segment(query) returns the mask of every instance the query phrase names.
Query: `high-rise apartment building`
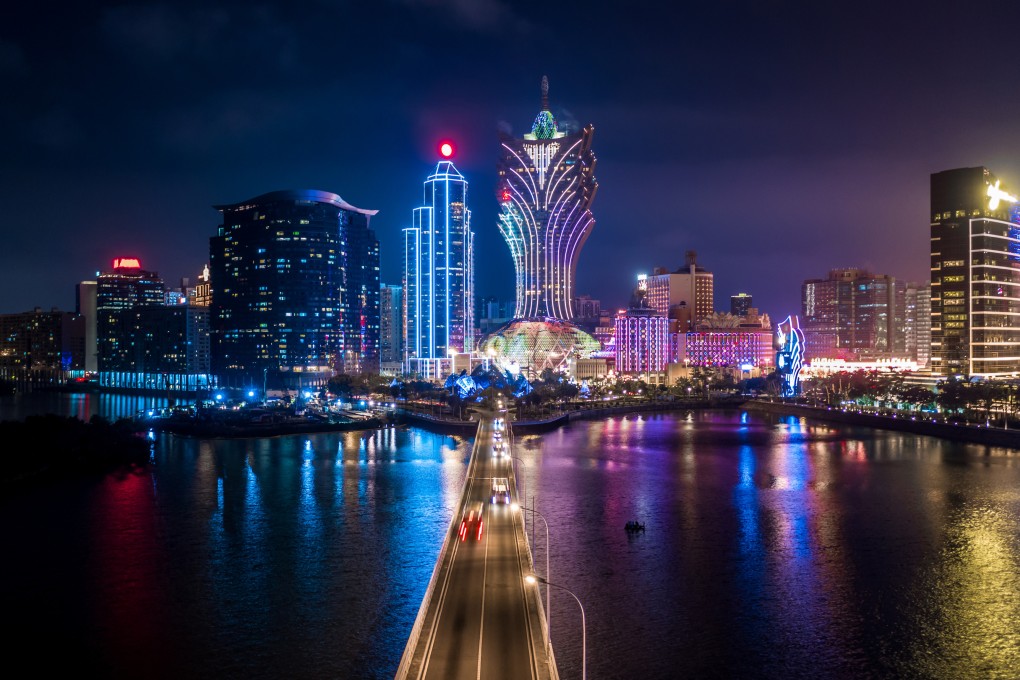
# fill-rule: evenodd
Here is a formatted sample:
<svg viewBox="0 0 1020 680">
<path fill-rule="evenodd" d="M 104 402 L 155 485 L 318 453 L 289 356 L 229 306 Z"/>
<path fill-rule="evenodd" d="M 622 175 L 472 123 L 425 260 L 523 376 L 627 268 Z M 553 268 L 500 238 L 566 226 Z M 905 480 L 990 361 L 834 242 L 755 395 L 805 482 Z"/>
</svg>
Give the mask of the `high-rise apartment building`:
<svg viewBox="0 0 1020 680">
<path fill-rule="evenodd" d="M 700 320 L 712 314 L 714 310 L 714 275 L 697 264 L 695 251 L 687 251 L 685 266 L 671 273 L 664 268 L 655 268 L 647 281 L 648 290 L 647 297 L 648 305 L 659 313 L 674 318 L 682 318 L 687 322 L 681 331 L 686 332 L 696 328 Z"/>
<path fill-rule="evenodd" d="M 423 361 L 447 360 L 451 353 L 470 352 L 474 345 L 475 324 L 474 313 L 473 240 L 467 198 L 468 182 L 449 160 L 440 161 L 424 183 L 424 200 L 422 206 L 414 210 L 412 227 L 404 229 L 404 307 L 405 337 L 404 350 L 411 371 L 419 372 L 417 367 L 411 365 Z"/>
<path fill-rule="evenodd" d="M 578 132 L 560 131 L 549 108 L 547 79 L 543 76 L 541 109 L 529 133 L 518 139 L 504 133 L 500 134 L 501 154 L 497 169 L 499 179 L 498 196 L 500 204 L 499 228 L 510 249 L 516 272 L 516 319 L 541 319 L 549 317 L 568 321 L 574 318 L 573 301 L 576 295 L 575 283 L 576 269 L 580 252 L 594 225 L 591 208 L 598 186 L 594 176 L 595 159 L 591 146 L 594 129 L 590 124 Z"/>
<path fill-rule="evenodd" d="M 222 214 L 222 223 L 210 241 L 211 322 L 213 370 L 225 384 L 293 387 L 321 385 L 336 372 L 364 370 L 378 360 L 378 243 L 369 227 L 369 219 L 379 211 L 356 208 L 334 193 L 314 190 L 275 191 L 239 203 L 215 206 Z"/>
<path fill-rule="evenodd" d="M 1017 200 L 986 167 L 970 167 L 931 174 L 931 369 L 934 376 L 964 375 L 991 378 L 1016 376 L 1020 371 L 1020 271 L 1016 268 L 1020 253 L 1020 216 L 1017 209 Z"/>
<path fill-rule="evenodd" d="M 65 312 L 56 309 L 46 312 L 36 307 L 32 312 L 0 314 L 0 375 L 7 377 L 16 376 L 18 371 L 49 371 L 56 377 L 63 371 L 84 369 L 85 362 L 85 319 L 81 314 Z"/>
</svg>

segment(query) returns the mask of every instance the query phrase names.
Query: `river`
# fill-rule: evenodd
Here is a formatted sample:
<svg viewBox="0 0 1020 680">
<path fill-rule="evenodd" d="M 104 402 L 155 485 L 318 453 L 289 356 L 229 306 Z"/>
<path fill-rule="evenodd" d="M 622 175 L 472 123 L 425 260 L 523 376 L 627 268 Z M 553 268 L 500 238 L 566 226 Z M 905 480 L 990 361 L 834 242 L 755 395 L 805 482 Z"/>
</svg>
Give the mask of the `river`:
<svg viewBox="0 0 1020 680">
<path fill-rule="evenodd" d="M 585 606 L 589 678 L 757 677 L 770 678 L 1016 678 L 1020 669 L 1020 453 L 891 432 L 731 410 L 624 417 L 576 423 L 546 434 L 514 441 L 526 492 L 550 525 L 550 580 L 571 590 Z M 400 428 L 254 440 L 200 440 L 166 435 L 156 439 L 150 470 L 53 483 L 3 498 L 0 523 L 8 544 L 3 583 L 10 667 L 24 661 L 35 675 L 66 671 L 115 678 L 390 678 L 394 673 L 464 481 L 471 440 Z M 552 589 L 552 640 L 563 679 L 580 678 L 581 626 L 578 605 L 568 594 Z M 545 574 L 546 531 L 539 520 L 535 546 L 537 572 Z M 645 522 L 646 532 L 632 535 L 623 530 L 628 519 Z M 47 653 L 30 652 L 38 640 Z"/>
</svg>

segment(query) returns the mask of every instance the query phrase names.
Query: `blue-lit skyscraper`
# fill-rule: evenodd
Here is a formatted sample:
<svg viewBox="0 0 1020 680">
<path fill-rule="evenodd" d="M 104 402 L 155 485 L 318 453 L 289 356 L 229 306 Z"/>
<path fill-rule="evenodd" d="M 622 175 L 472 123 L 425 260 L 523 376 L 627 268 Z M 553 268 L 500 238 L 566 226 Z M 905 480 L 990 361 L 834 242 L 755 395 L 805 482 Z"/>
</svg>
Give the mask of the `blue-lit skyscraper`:
<svg viewBox="0 0 1020 680">
<path fill-rule="evenodd" d="M 414 209 L 412 226 L 404 229 L 405 252 L 404 269 L 405 348 L 408 370 L 434 377 L 439 368 L 435 361 L 448 359 L 451 353 L 472 351 L 474 340 L 473 233 L 470 227 L 470 213 L 466 200 L 468 183 L 449 160 L 440 161 L 424 183 L 424 199 L 422 207 Z"/>
</svg>

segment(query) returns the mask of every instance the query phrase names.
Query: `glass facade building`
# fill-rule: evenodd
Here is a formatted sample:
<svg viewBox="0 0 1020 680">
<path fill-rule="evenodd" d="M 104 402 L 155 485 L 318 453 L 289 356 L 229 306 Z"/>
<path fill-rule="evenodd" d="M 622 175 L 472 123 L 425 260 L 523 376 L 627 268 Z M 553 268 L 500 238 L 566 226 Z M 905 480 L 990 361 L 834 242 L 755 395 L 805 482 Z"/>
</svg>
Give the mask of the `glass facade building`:
<svg viewBox="0 0 1020 680">
<path fill-rule="evenodd" d="M 213 371 L 226 385 L 258 384 L 288 388 L 322 384 L 337 372 L 356 371 L 378 366 L 379 292 L 379 249 L 368 220 L 379 211 L 355 208 L 336 194 L 315 190 L 275 191 L 240 203 L 215 206 L 222 214 L 222 223 L 210 241 L 211 320 Z"/>
<path fill-rule="evenodd" d="M 96 283 L 96 334 L 99 371 L 121 370 L 132 363 L 134 355 L 133 335 L 129 327 L 124 324 L 121 312 L 139 307 L 164 306 L 166 287 L 158 273 L 143 270 L 137 258 L 118 258 L 113 261 L 112 271 L 99 273 Z"/>
<path fill-rule="evenodd" d="M 986 167 L 951 169 L 931 175 L 931 368 L 934 376 L 960 375 L 993 378 L 1016 377 L 1020 372 L 1020 216 L 1017 200 Z"/>
<path fill-rule="evenodd" d="M 474 346 L 475 325 L 474 312 L 474 248 L 467 198 L 468 183 L 451 161 L 441 161 L 424 182 L 424 204 L 413 211 L 412 226 L 404 229 L 404 303 L 405 350 L 408 361 L 448 359 L 451 353 L 470 352 Z"/>
</svg>

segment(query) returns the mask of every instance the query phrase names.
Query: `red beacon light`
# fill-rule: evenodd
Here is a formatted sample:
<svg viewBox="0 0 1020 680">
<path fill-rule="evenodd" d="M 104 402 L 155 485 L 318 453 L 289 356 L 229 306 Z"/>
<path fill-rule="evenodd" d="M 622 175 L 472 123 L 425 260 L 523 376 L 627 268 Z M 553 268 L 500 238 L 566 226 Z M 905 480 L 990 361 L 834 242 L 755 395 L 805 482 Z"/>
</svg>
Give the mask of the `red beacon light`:
<svg viewBox="0 0 1020 680">
<path fill-rule="evenodd" d="M 447 158 L 451 158 L 455 151 L 454 147 L 452 143 L 448 141 L 444 141 L 439 145 L 439 150 L 442 157 Z"/>
</svg>

